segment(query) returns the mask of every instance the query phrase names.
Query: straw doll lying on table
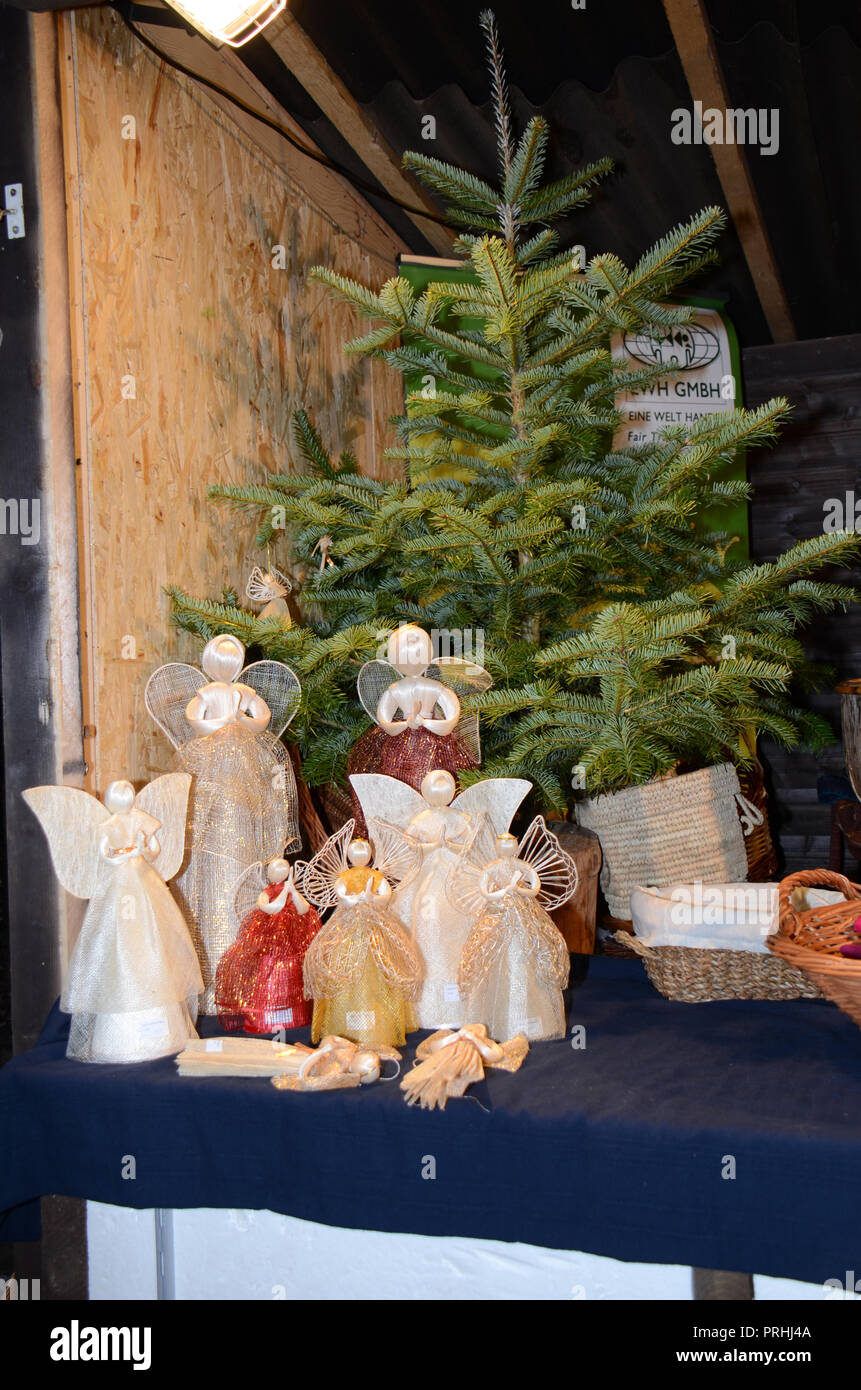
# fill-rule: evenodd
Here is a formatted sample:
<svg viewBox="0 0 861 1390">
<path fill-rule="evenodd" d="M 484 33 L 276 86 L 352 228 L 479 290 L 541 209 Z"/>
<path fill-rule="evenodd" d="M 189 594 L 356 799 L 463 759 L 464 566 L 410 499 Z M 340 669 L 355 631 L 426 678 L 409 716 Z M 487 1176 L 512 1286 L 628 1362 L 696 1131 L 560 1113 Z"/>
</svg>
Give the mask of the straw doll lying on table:
<svg viewBox="0 0 861 1390">
<path fill-rule="evenodd" d="M 345 1037 L 365 1047 L 389 1047 L 404 1044 L 406 1033 L 416 1027 L 412 1004 L 422 976 L 419 958 L 407 931 L 389 909 L 393 883 L 403 882 L 418 870 L 420 853 L 397 836 L 378 835 L 376 861 L 372 867 L 372 849 L 366 840 L 352 839 L 355 823 L 352 819 L 335 835 L 331 837 L 305 868 L 301 879 L 302 891 L 319 908 L 338 906 L 309 946 L 304 960 L 305 995 L 314 999 L 312 1042 L 330 1034 Z"/>
<path fill-rule="evenodd" d="M 492 838 L 485 820 L 478 826 L 472 842 L 452 868 L 446 884 L 450 899 L 475 915 L 475 923 L 462 952 L 458 978 L 466 1015 L 484 1023 L 492 1037 L 505 1038 L 521 1032 L 531 1041 L 564 1037 L 565 1033 L 563 990 L 569 979 L 570 958 L 564 938 L 547 912 L 563 904 L 577 891 L 577 867 L 539 815 L 519 842 L 509 833 Z"/>
</svg>

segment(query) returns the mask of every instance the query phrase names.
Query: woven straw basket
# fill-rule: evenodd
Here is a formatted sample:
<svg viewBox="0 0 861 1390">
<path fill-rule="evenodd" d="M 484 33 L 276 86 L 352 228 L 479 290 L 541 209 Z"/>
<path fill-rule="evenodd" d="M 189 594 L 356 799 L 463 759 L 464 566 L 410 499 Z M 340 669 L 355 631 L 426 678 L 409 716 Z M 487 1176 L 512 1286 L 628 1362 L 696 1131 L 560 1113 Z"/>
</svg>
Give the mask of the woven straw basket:
<svg viewBox="0 0 861 1390">
<path fill-rule="evenodd" d="M 718 949 L 699 949 L 689 946 L 648 946 L 626 931 L 614 932 L 614 939 L 641 957 L 651 983 L 661 994 L 674 1001 L 696 1003 L 735 999 L 764 1000 L 782 1000 L 803 997 L 820 997 L 820 990 L 801 970 L 778 958 L 753 952 Z"/>
<path fill-rule="evenodd" d="M 704 883 L 732 883 L 747 879 L 748 863 L 745 841 L 739 818 L 737 799 L 742 793 L 734 764 L 727 763 L 675 777 L 668 777 L 618 792 L 581 801 L 576 805 L 577 822 L 598 834 L 604 858 L 600 881 L 612 917 L 630 921 L 630 895 L 635 887 L 645 884 L 659 887 L 698 880 Z"/>
<path fill-rule="evenodd" d="M 822 993 L 861 1026 L 861 960 L 840 955 L 840 946 L 846 942 L 861 940 L 852 923 L 861 915 L 861 886 L 830 870 L 811 870 L 792 874 L 781 881 L 779 892 L 779 931 L 767 940 L 768 948 L 784 963 L 800 970 L 821 989 Z M 824 887 L 839 890 L 848 901 L 802 911 L 793 904 L 793 890 L 802 887 Z"/>
</svg>

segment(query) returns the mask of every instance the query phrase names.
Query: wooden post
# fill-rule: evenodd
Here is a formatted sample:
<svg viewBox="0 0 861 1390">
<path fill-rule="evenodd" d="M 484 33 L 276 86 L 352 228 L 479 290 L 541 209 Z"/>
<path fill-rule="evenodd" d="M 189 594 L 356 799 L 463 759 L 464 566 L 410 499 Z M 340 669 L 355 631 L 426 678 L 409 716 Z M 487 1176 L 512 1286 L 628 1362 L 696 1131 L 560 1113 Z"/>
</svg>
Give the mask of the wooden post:
<svg viewBox="0 0 861 1390">
<path fill-rule="evenodd" d="M 577 954 L 594 954 L 595 944 L 598 880 L 602 859 L 599 837 L 592 831 L 571 822 L 553 821 L 548 826 L 558 838 L 561 846 L 574 859 L 579 875 L 578 890 L 573 899 L 551 915 L 565 938 L 570 952 Z"/>
</svg>

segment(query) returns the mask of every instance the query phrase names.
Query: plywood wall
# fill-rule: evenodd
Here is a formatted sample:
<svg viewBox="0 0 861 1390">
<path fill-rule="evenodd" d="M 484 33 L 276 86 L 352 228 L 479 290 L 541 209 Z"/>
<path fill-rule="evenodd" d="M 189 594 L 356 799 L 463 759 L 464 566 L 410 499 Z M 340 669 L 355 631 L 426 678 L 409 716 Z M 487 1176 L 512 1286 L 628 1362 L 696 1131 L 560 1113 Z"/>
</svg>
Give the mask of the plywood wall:
<svg viewBox="0 0 861 1390">
<path fill-rule="evenodd" d="M 250 525 L 205 500 L 208 483 L 260 480 L 262 472 L 286 466 L 289 412 L 303 405 L 334 447 L 352 446 L 366 472 L 379 472 L 388 416 L 399 408 L 400 386 L 393 374 L 345 359 L 341 345 L 358 325 L 305 275 L 315 263 L 328 263 L 370 284 L 393 274 L 399 242 L 343 183 L 296 155 L 273 159 L 203 91 L 164 66 L 137 43 L 114 13 L 100 8 L 63 17 L 63 56 L 77 414 L 85 648 L 85 719 L 96 731 L 87 743 L 90 785 L 100 790 L 118 775 L 141 780 L 170 766 L 170 749 L 143 709 L 142 691 L 149 673 L 164 660 L 193 658 L 195 644 L 168 626 L 169 602 L 161 589 L 170 581 L 196 594 L 215 595 L 227 584 L 243 588 L 251 565 L 264 558 L 249 549 Z M 274 266 L 272 247 L 286 247 L 286 269 Z"/>
</svg>

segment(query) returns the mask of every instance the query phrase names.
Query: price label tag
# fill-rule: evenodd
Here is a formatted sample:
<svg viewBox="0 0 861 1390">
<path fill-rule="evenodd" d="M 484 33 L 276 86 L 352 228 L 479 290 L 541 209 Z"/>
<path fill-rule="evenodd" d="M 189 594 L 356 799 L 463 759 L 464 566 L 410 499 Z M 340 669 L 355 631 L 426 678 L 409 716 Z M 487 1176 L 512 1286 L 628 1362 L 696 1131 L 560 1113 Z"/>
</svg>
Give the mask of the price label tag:
<svg viewBox="0 0 861 1390">
<path fill-rule="evenodd" d="M 205 1052 L 221 1052 L 223 1049 L 223 1039 L 219 1038 L 211 1038 L 206 1040 L 205 1047 Z"/>
<path fill-rule="evenodd" d="M 166 1018 L 162 1017 L 155 1019 L 146 1021 L 139 1023 L 139 1037 L 144 1038 L 154 1039 L 167 1035 L 169 1030 Z"/>
<path fill-rule="evenodd" d="M 459 1002 L 461 998 L 460 992 L 457 984 L 453 982 L 446 982 L 443 987 L 443 996 L 444 1002 Z"/>
</svg>

